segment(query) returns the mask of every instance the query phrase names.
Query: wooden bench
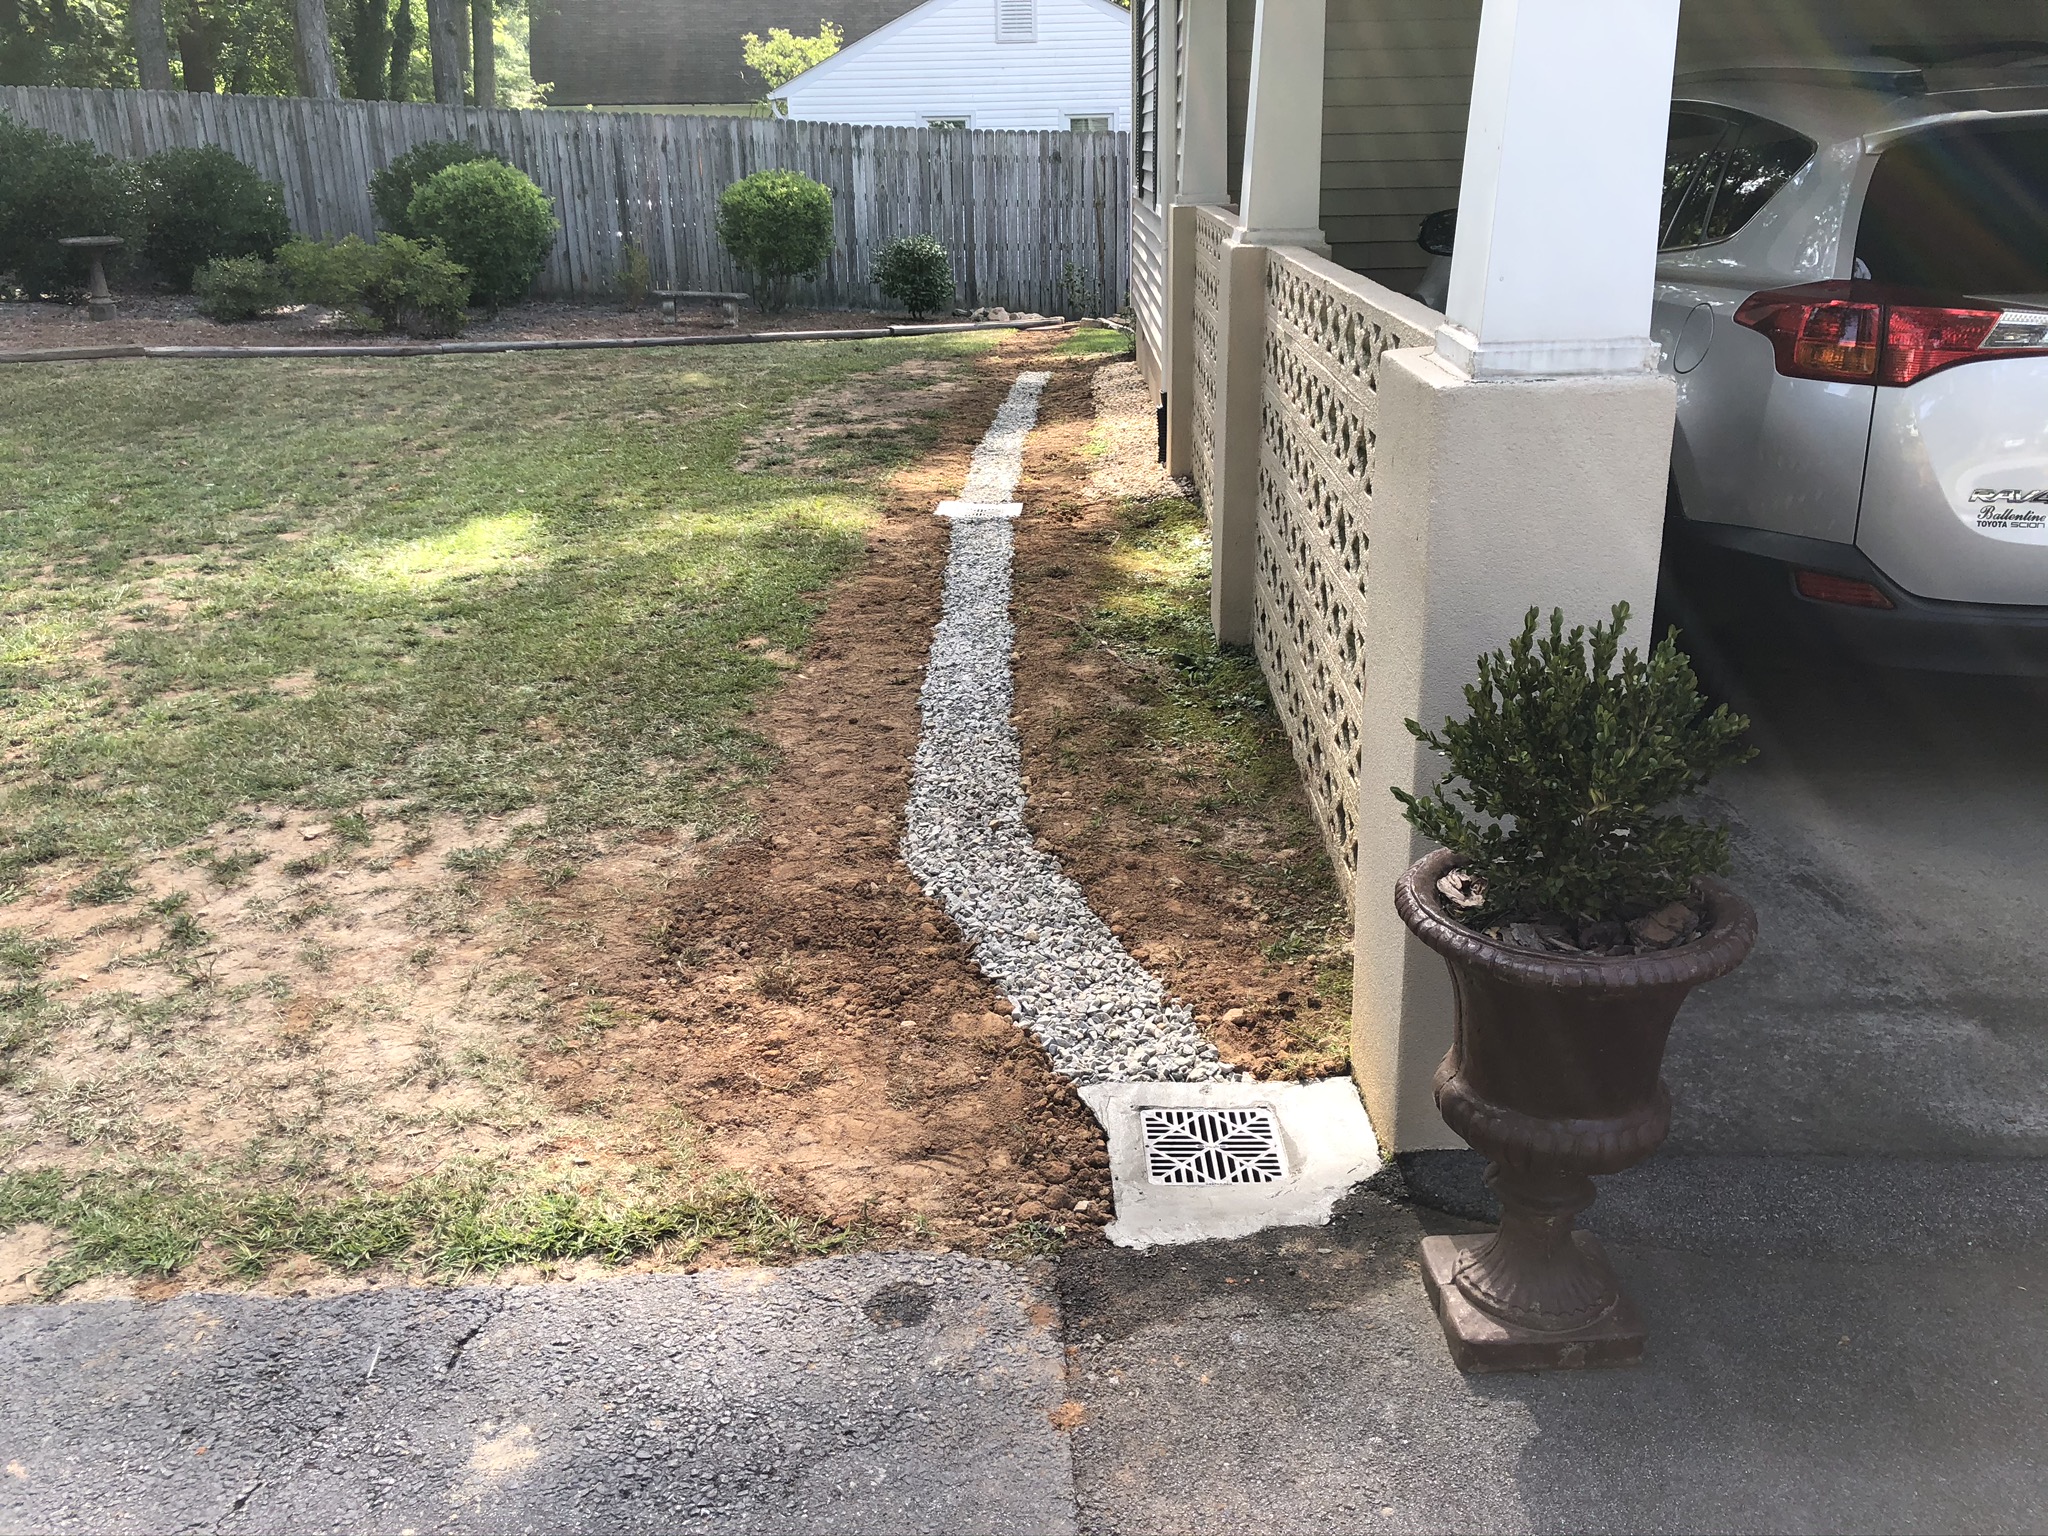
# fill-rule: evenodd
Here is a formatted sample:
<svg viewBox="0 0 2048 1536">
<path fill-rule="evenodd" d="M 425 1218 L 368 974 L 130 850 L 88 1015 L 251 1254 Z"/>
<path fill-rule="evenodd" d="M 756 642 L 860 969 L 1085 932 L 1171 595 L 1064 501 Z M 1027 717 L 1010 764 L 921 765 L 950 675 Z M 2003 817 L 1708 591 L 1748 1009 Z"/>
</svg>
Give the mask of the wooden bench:
<svg viewBox="0 0 2048 1536">
<path fill-rule="evenodd" d="M 721 308 L 727 327 L 737 327 L 740 304 L 748 302 L 751 296 L 744 293 L 732 292 L 650 289 L 649 293 L 670 316 L 672 323 L 679 323 L 682 307 L 686 304 L 717 305 Z"/>
</svg>

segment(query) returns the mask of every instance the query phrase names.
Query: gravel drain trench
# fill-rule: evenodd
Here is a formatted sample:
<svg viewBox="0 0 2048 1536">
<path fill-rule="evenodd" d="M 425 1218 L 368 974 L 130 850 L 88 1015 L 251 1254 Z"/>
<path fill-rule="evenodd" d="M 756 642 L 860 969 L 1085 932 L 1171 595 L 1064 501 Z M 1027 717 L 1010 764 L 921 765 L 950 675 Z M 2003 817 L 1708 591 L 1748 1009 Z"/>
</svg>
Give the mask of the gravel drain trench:
<svg viewBox="0 0 2048 1536">
<path fill-rule="evenodd" d="M 1026 436 L 1035 423 L 1046 372 L 1022 373 L 975 453 L 962 497 L 937 509 L 953 525 L 942 605 L 920 699 L 922 723 L 902 844 L 904 862 L 972 944 L 979 968 L 1011 998 L 1017 1022 L 1041 1041 L 1055 1070 L 1079 1084 L 1240 1079 L 1198 1029 L 1191 1012 L 1129 954 L 1053 857 L 1037 847 L 1027 826 L 1019 739 L 1012 725 L 1014 625 L 1010 621 L 1013 500 Z"/>
</svg>

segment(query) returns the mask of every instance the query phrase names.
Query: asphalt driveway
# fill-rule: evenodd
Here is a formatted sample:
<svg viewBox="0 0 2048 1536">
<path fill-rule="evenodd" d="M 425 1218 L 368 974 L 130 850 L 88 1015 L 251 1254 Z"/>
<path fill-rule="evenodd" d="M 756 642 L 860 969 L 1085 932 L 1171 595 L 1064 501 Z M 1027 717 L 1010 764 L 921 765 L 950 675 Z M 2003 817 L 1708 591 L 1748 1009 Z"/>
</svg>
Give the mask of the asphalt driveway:
<svg viewBox="0 0 2048 1536">
<path fill-rule="evenodd" d="M 1666 1073 L 1677 1105 L 1671 1152 L 1946 1158 L 2040 1157 L 2048 1151 L 2048 683 L 1795 664 L 1751 652 L 1708 657 L 1702 673 L 1751 718 L 1758 759 L 1720 780 L 1717 799 L 1736 827 L 1736 881 L 1759 909 L 1760 942 L 1747 965 L 1690 1001 L 1672 1040 Z"/>
</svg>

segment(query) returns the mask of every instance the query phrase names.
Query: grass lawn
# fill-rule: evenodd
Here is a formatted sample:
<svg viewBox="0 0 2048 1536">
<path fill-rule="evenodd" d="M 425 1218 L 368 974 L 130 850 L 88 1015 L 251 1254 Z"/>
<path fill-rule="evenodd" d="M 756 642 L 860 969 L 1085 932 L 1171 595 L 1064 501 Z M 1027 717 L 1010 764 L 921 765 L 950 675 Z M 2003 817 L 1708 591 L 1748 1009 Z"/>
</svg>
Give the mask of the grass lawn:
<svg viewBox="0 0 2048 1536">
<path fill-rule="evenodd" d="M 567 1049 L 607 1024 L 598 1004 L 548 990 L 519 964 L 549 892 L 661 882 L 743 812 L 740 792 L 771 766 L 739 717 L 800 648 L 828 582 L 857 556 L 880 474 L 918 452 L 989 337 L 656 353 L 60 366 L 0 370 L 0 1221 L 36 1259 L 44 1292 L 105 1272 L 166 1272 L 194 1262 L 247 1277 L 308 1256 L 344 1266 L 395 1256 L 441 1270 L 628 1255 L 654 1245 L 722 1241 L 769 1253 L 823 1241 L 731 1179 L 706 1174 L 684 1124 L 624 1146 L 598 1113 L 565 1117 L 527 1092 L 517 1059 L 535 1039 Z"/>
</svg>

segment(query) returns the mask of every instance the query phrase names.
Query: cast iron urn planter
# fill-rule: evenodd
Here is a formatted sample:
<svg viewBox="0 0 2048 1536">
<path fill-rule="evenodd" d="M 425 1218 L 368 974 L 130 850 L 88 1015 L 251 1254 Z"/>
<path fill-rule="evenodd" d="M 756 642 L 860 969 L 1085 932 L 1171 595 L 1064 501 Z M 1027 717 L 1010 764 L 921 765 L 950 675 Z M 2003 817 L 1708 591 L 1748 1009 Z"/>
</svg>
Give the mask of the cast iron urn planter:
<svg viewBox="0 0 2048 1536">
<path fill-rule="evenodd" d="M 1490 1161 L 1486 1177 L 1502 1208 L 1496 1233 L 1424 1239 L 1424 1277 L 1457 1365 L 1466 1371 L 1519 1370 L 1633 1363 L 1641 1358 L 1646 1330 L 1594 1237 L 1573 1224 L 1596 1195 L 1591 1175 L 1617 1173 L 1647 1158 L 1668 1135 L 1672 1102 L 1659 1074 L 1669 1029 L 1692 988 L 1731 972 L 1747 955 L 1757 934 L 1753 909 L 1718 879 L 1698 880 L 1692 900 L 1704 919 L 1698 937 L 1672 948 L 1622 957 L 1536 953 L 1496 941 L 1453 920 L 1438 897 L 1437 882 L 1458 864 L 1456 854 L 1443 849 L 1414 864 L 1396 885 L 1396 908 L 1409 928 L 1448 964 L 1455 995 L 1455 1040 L 1435 1075 L 1435 1100 L 1449 1127 Z"/>
</svg>

